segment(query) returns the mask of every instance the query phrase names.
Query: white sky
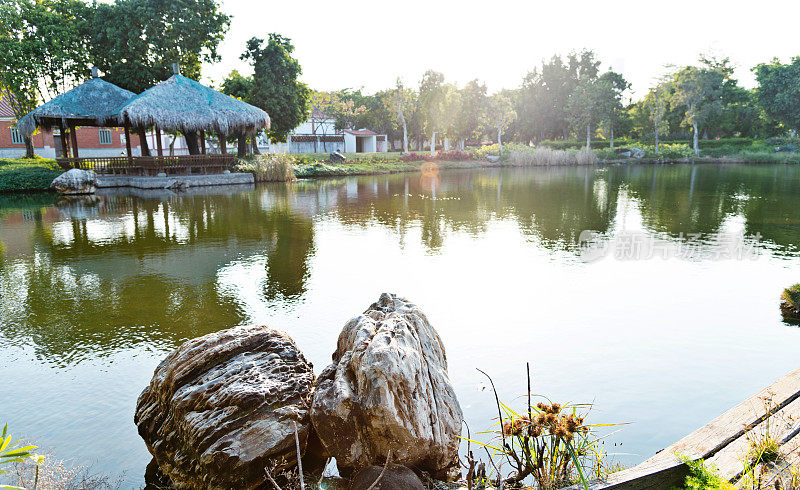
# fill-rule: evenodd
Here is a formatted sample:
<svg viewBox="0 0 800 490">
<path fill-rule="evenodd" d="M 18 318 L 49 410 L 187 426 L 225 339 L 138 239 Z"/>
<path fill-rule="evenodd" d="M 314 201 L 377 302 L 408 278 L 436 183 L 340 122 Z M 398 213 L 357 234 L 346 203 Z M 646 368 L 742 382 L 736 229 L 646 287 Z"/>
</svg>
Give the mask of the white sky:
<svg viewBox="0 0 800 490">
<path fill-rule="evenodd" d="M 399 2 L 331 1 L 306 0 L 290 1 L 222 0 L 222 9 L 233 17 L 229 32 L 220 48 L 222 62 L 205 67 L 204 74 L 210 80 L 219 83 L 232 68 L 249 74 L 247 65 L 239 60 L 246 41 L 253 36 L 264 38 L 272 31 L 291 38 L 296 48 L 295 53 L 303 68 L 303 79 L 312 89 L 325 90 L 363 87 L 369 93 L 392 86 L 399 75 L 407 84 L 416 86 L 424 70 L 433 69 L 444 73 L 446 80 L 461 85 L 475 77 L 487 83 L 490 91 L 519 87 L 523 76 L 544 58 L 586 48 L 594 50 L 606 70 L 610 65 L 633 83 L 633 96 L 642 96 L 655 78 L 665 72 L 665 64 L 684 65 L 694 63 L 701 52 L 729 56 L 736 65 L 738 80 L 748 88 L 755 84 L 749 68 L 776 56 L 785 61 L 800 54 L 797 19 L 800 14 L 800 1 L 768 0 L 759 1 L 677 0 L 666 2 L 641 1 L 531 0 L 525 1 L 497 0 L 481 1 L 403 0 Z"/>
</svg>

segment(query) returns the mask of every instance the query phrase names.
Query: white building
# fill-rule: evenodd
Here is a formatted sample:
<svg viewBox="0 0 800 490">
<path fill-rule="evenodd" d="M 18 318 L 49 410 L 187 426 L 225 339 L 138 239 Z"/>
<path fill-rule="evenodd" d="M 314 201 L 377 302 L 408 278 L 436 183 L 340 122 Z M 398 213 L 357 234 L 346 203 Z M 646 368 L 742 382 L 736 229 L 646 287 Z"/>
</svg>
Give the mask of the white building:
<svg viewBox="0 0 800 490">
<path fill-rule="evenodd" d="M 386 135 L 380 135 L 368 129 L 353 130 L 347 129 L 340 131 L 335 130 L 335 118 L 329 116 L 318 111 L 312 111 L 308 120 L 302 123 L 288 135 L 285 151 L 292 153 L 330 153 L 337 151 L 344 153 L 361 153 L 384 152 L 388 151 Z"/>
</svg>

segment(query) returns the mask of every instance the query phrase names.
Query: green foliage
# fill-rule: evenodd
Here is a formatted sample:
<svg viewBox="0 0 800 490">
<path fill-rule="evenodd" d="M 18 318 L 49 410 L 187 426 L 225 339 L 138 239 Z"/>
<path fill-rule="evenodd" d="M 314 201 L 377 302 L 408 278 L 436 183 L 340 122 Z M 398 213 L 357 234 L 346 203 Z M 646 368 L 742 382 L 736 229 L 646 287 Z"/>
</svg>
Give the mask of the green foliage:
<svg viewBox="0 0 800 490">
<path fill-rule="evenodd" d="M 790 306 L 800 311 L 800 283 L 785 289 L 780 298 Z"/>
<path fill-rule="evenodd" d="M 105 72 L 104 79 L 121 87 L 138 94 L 172 75 L 172 63 L 179 62 L 183 76 L 196 80 L 200 80 L 202 63 L 220 61 L 217 49 L 230 23 L 230 17 L 220 11 L 219 4 L 214 0 L 178 0 L 166 2 L 159 0 L 118 0 L 112 3 L 96 2 L 91 40 L 92 62 Z"/>
<path fill-rule="evenodd" d="M 29 459 L 34 462 L 37 468 L 36 479 L 34 483 L 34 489 L 38 481 L 38 464 L 42 461 L 43 457 L 33 454 L 31 451 L 37 447 L 32 445 L 20 446 L 21 439 L 12 443 L 12 437 L 7 434 L 7 425 L 5 425 L 0 435 L 0 474 L 4 474 L 8 472 L 3 468 L 5 465 L 24 462 Z M 5 485 L 0 483 L 0 489 L 19 489 L 20 487 Z"/>
<path fill-rule="evenodd" d="M 789 64 L 783 64 L 776 58 L 771 63 L 760 64 L 753 68 L 758 84 L 756 91 L 756 99 L 768 116 L 780 122 L 788 129 L 800 130 L 800 57 L 794 57 Z"/>
<path fill-rule="evenodd" d="M 32 163 L 17 163 L 19 160 L 16 161 L 0 160 L 0 193 L 5 192 L 43 191 L 48 189 L 53 180 L 63 172 L 53 161 L 43 160 L 36 160 Z M 21 160 L 24 162 L 28 162 L 31 160 Z"/>
<path fill-rule="evenodd" d="M 681 458 L 689 469 L 689 474 L 686 478 L 684 484 L 680 489 L 695 490 L 731 490 L 736 488 L 718 474 L 718 471 L 715 466 L 706 464 L 702 459 L 698 460 L 691 460 L 687 458 Z M 674 487 L 672 490 L 679 490 Z"/>
<path fill-rule="evenodd" d="M 238 162 L 236 166 L 237 171 L 242 172 L 253 173 L 255 182 L 277 182 L 294 181 L 296 178 L 293 169 L 294 160 L 291 155 L 287 154 L 276 153 L 270 154 L 253 155 Z"/>
<path fill-rule="evenodd" d="M 265 46 L 263 40 L 255 37 L 250 39 L 241 58 L 250 62 L 254 68 L 252 87 L 247 97 L 246 101 L 266 111 L 271 119 L 271 127 L 267 133 L 274 142 L 285 141 L 289 132 L 306 120 L 309 110 L 309 101 L 311 93 L 308 87 L 298 79 L 302 72 L 299 62 L 292 55 L 294 47 L 289 39 L 278 34 L 271 33 Z"/>
</svg>

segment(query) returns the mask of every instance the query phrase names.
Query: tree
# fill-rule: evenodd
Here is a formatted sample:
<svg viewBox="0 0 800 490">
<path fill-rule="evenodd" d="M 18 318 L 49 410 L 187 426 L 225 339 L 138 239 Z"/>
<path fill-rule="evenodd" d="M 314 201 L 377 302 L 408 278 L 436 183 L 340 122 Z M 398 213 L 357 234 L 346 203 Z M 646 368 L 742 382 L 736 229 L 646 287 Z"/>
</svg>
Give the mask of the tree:
<svg viewBox="0 0 800 490">
<path fill-rule="evenodd" d="M 585 79 L 577 85 L 570 98 L 567 108 L 573 126 L 577 128 L 585 128 L 586 134 L 586 149 L 591 150 L 591 138 L 593 130 L 600 119 L 604 111 L 604 98 L 607 92 L 606 88 L 611 86 L 606 83 L 601 83 L 595 80 Z"/>
<path fill-rule="evenodd" d="M 244 101 L 252 90 L 253 88 L 253 81 L 252 77 L 243 76 L 237 70 L 233 70 L 224 80 L 221 86 L 221 91 L 226 94 Z M 258 133 L 250 137 L 253 154 L 259 154 L 260 152 L 258 148 Z"/>
<path fill-rule="evenodd" d="M 671 97 L 667 81 L 662 81 L 650 90 L 643 101 L 643 105 L 648 115 L 653 128 L 655 152 L 659 154 L 659 136 L 664 133 L 668 126 L 665 128 L 664 116 Z"/>
<path fill-rule="evenodd" d="M 458 141 L 460 149 L 464 151 L 466 140 L 479 137 L 486 118 L 488 98 L 486 85 L 480 83 L 477 79 L 469 82 L 459 91 L 460 97 L 459 111 L 455 118 L 455 122 L 453 126 L 453 136 Z"/>
<path fill-rule="evenodd" d="M 671 104 L 685 106 L 685 113 L 683 123 L 692 127 L 693 131 L 693 148 L 696 156 L 699 156 L 699 128 L 704 125 L 721 110 L 721 98 L 724 75 L 719 71 L 691 66 L 682 69 L 675 74 L 673 80 L 674 91 Z"/>
<path fill-rule="evenodd" d="M 489 99 L 487 115 L 493 126 L 497 131 L 497 136 L 499 151 L 502 155 L 502 132 L 517 116 L 511 101 L 506 95 L 499 93 L 494 95 Z"/>
<path fill-rule="evenodd" d="M 794 57 L 789 64 L 782 64 L 777 58 L 768 64 L 760 64 L 753 68 L 758 84 L 756 91 L 756 99 L 767 115 L 783 124 L 787 128 L 800 133 L 800 57 Z"/>
<path fill-rule="evenodd" d="M 610 148 L 614 149 L 614 134 L 615 128 L 623 112 L 622 101 L 623 93 L 631 87 L 621 74 L 613 71 L 609 71 L 602 74 L 596 82 L 599 86 L 599 102 L 600 122 L 605 124 L 609 130 L 610 138 Z"/>
<path fill-rule="evenodd" d="M 302 72 L 300 64 L 292 55 L 294 48 L 289 39 L 275 33 L 270 33 L 265 47 L 263 39 L 253 37 L 247 42 L 246 50 L 241 59 L 249 61 L 254 67 L 253 86 L 246 101 L 266 111 L 271 119 L 271 127 L 267 133 L 273 142 L 285 141 L 290 131 L 306 119 L 309 109 L 310 89 L 297 79 Z"/>
<path fill-rule="evenodd" d="M 423 117 L 425 129 L 431 136 L 431 156 L 435 156 L 436 152 L 436 132 L 440 130 L 444 121 L 444 106 L 445 100 L 444 75 L 433 70 L 428 70 L 424 74 L 420 83 L 419 98 L 420 107 Z"/>
<path fill-rule="evenodd" d="M 398 77 L 396 82 L 395 97 L 396 103 L 397 117 L 402 125 L 403 133 L 402 141 L 403 153 L 408 154 L 408 129 L 404 109 L 408 105 L 413 101 L 413 94 L 408 90 L 404 88 L 403 83 L 400 77 Z"/>
<path fill-rule="evenodd" d="M 105 72 L 104 78 L 110 82 L 134 92 L 139 93 L 170 76 L 172 63 L 179 63 L 183 75 L 196 80 L 200 80 L 202 63 L 220 61 L 217 48 L 230 24 L 230 17 L 219 11 L 219 6 L 215 0 L 177 0 L 166 2 L 162 0 L 118 0 L 113 3 L 98 3 L 95 8 L 92 41 L 92 61 Z"/>
<path fill-rule="evenodd" d="M 36 107 L 38 100 L 46 100 L 89 76 L 89 55 L 88 40 L 90 8 L 79 0 L 7 0 L 0 4 L 0 96 L 8 100 L 18 120 Z M 33 146 L 29 138 L 25 136 L 26 157 L 34 157 Z"/>
</svg>

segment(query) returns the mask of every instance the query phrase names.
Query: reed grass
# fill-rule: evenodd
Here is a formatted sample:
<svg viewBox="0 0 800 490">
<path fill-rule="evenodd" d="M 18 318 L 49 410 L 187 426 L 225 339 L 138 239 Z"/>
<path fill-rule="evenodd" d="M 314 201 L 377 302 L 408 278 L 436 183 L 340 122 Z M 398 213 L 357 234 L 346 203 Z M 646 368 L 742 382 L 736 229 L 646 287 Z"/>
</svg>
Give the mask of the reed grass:
<svg viewBox="0 0 800 490">
<path fill-rule="evenodd" d="M 581 150 L 556 150 L 544 147 L 538 148 L 516 148 L 508 151 L 507 164 L 514 166 L 574 166 L 593 165 L 598 162 L 597 156 L 593 151 Z"/>
<path fill-rule="evenodd" d="M 255 155 L 248 158 L 240 160 L 237 166 L 237 171 L 252 173 L 256 182 L 278 182 L 295 181 L 296 177 L 294 172 L 293 165 L 294 160 L 291 155 L 279 153 L 267 154 Z"/>
</svg>

